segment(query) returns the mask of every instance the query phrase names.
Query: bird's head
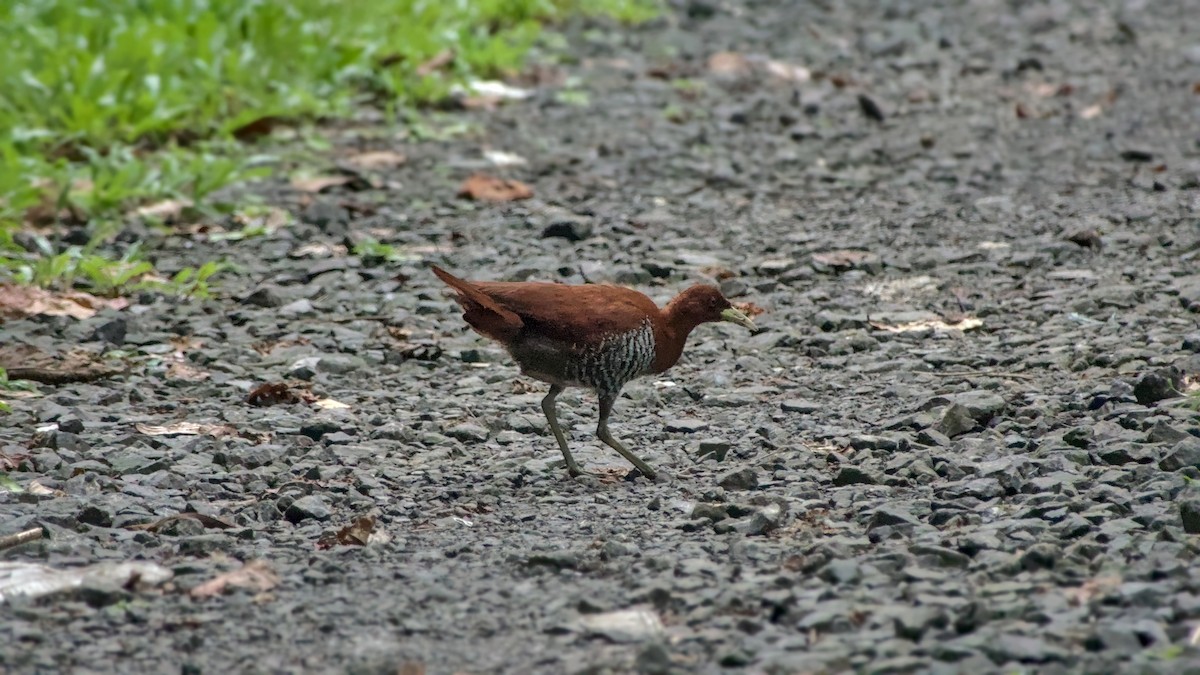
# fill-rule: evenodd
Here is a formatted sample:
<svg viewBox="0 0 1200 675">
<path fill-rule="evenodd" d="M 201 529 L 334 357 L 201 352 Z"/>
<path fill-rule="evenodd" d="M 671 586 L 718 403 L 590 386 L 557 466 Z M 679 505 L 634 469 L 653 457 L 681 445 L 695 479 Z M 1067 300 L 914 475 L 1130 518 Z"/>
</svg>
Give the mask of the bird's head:
<svg viewBox="0 0 1200 675">
<path fill-rule="evenodd" d="M 756 329 L 753 321 L 743 312 L 733 307 L 716 286 L 701 284 L 688 288 L 671 302 L 668 309 L 675 321 L 690 326 L 695 326 L 702 323 L 726 321 L 742 326 L 752 331 Z"/>
</svg>

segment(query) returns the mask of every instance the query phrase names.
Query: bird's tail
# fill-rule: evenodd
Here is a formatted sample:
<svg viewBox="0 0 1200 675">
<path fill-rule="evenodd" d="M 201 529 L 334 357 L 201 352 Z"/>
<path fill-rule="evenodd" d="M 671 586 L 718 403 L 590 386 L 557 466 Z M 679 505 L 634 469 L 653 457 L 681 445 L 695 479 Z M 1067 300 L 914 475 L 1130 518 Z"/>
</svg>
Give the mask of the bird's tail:
<svg viewBox="0 0 1200 675">
<path fill-rule="evenodd" d="M 458 301 L 464 310 L 464 318 L 471 326 L 484 335 L 505 343 L 516 335 L 525 324 L 519 315 L 501 305 L 473 284 L 457 277 L 434 265 L 429 266 L 436 276 L 458 293 Z"/>
</svg>

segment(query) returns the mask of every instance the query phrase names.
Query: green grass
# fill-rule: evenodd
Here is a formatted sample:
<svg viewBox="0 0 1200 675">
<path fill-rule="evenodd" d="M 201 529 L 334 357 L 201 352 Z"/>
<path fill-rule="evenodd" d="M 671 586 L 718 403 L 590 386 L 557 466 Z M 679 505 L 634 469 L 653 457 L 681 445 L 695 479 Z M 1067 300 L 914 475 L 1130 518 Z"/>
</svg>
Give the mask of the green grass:
<svg viewBox="0 0 1200 675">
<path fill-rule="evenodd" d="M 0 140 L 0 250 L 16 251 L 15 234 L 34 225 L 51 229 L 67 221 L 88 227 L 98 256 L 109 257 L 102 245 L 134 207 L 169 200 L 187 201 L 202 210 L 220 188 L 264 176 L 270 170 L 251 161 L 252 147 L 240 142 L 248 125 L 344 117 L 365 105 L 380 107 L 404 121 L 413 106 L 444 97 L 453 83 L 472 78 L 490 78 L 518 70 L 546 24 L 577 14 L 602 15 L 631 23 L 651 18 L 657 11 L 656 0 L 352 0 L 8 0 L 0 10 L 0 128 L 12 131 Z M 0 270 L 40 263 L 29 259 L 67 254 L 65 250 L 13 254 L 0 262 Z M 422 72 L 421 64 L 450 49 L 455 59 L 432 73 Z M 34 274 L 31 283 L 58 282 L 65 278 Z"/>
</svg>

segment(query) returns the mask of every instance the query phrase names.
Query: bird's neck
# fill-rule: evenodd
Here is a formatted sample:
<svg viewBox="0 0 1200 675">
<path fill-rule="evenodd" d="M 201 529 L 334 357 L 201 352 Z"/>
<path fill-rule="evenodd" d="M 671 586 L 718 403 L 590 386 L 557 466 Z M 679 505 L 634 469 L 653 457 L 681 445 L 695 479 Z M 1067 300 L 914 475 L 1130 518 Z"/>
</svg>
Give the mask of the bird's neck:
<svg viewBox="0 0 1200 675">
<path fill-rule="evenodd" d="M 673 366 L 680 358 L 690 333 L 700 324 L 690 317 L 675 311 L 673 305 L 669 304 L 663 311 L 663 324 L 656 338 L 656 358 L 654 366 L 655 372 L 662 372 Z"/>
</svg>

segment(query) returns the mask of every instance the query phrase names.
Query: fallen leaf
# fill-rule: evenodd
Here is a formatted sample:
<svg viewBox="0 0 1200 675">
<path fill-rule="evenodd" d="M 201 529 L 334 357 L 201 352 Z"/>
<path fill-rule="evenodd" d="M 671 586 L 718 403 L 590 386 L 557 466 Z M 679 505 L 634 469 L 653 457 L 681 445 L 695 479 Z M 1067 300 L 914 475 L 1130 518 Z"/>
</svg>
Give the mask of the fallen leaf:
<svg viewBox="0 0 1200 675">
<path fill-rule="evenodd" d="M 869 251 L 859 250 L 837 250 L 833 251 L 816 253 L 812 254 L 812 261 L 817 264 L 837 269 L 851 269 L 861 264 L 874 260 L 878 257 Z"/>
<path fill-rule="evenodd" d="M 456 84 L 451 93 L 464 93 L 468 95 L 501 99 L 508 99 L 519 100 L 533 96 L 531 91 L 511 86 L 499 81 L 473 81 L 464 86 Z"/>
<path fill-rule="evenodd" d="M 4 602 L 15 596 L 39 597 L 77 589 L 83 586 L 132 590 L 136 587 L 159 585 L 171 579 L 174 572 L 155 563 L 142 561 L 106 562 L 83 567 L 57 569 L 42 565 L 20 562 L 0 562 L 0 602 Z"/>
<path fill-rule="evenodd" d="M 0 346 L 0 368 L 7 369 L 9 380 L 26 380 L 48 384 L 66 384 L 72 382 L 90 382 L 120 374 L 123 370 L 111 366 L 100 358 L 98 354 L 79 347 L 63 352 L 45 352 L 31 345 L 16 342 Z M 26 392 L 11 391 L 4 394 L 10 398 L 19 398 Z"/>
<path fill-rule="evenodd" d="M 10 285 L 0 285 L 0 318 L 13 319 L 42 315 L 47 316 L 67 316 L 81 320 L 90 318 L 102 309 L 109 308 L 118 310 L 127 307 L 129 302 L 122 298 L 105 299 L 80 291 L 56 292 L 34 287 Z"/>
<path fill-rule="evenodd" d="M 1102 576 L 1086 580 L 1078 587 L 1065 589 L 1065 595 L 1072 606 L 1083 606 L 1096 597 L 1107 593 L 1120 587 L 1123 580 L 1117 576 Z"/>
<path fill-rule="evenodd" d="M 126 529 L 157 532 L 172 523 L 185 519 L 197 521 L 207 528 L 220 529 L 230 529 L 236 527 L 234 524 L 216 517 L 197 512 L 185 512 L 165 517 L 151 522 L 126 526 Z"/>
<path fill-rule="evenodd" d="M 39 479 L 32 480 L 26 490 L 31 494 L 42 496 L 48 496 L 55 495 L 62 496 L 64 492 L 50 488 L 42 484 Z"/>
<path fill-rule="evenodd" d="M 455 52 L 450 49 L 445 49 L 434 56 L 416 67 L 413 72 L 419 77 L 425 77 L 431 75 L 454 62 L 455 56 Z"/>
<path fill-rule="evenodd" d="M 319 193 L 331 188 L 345 185 L 354 179 L 350 176 L 346 176 L 342 175 L 338 176 L 332 175 L 328 176 L 294 177 L 290 182 L 292 187 L 303 192 L 314 193 Z"/>
<path fill-rule="evenodd" d="M 216 437 L 224 437 L 238 434 L 236 429 L 228 425 L 218 425 L 212 424 L 206 425 L 190 422 L 177 422 L 167 425 L 150 425 L 139 423 L 134 425 L 137 432 L 150 436 L 201 435 L 210 435 Z"/>
<path fill-rule="evenodd" d="M 513 153 L 491 150 L 486 150 L 483 154 L 484 158 L 493 165 L 499 167 L 516 166 L 527 165 L 527 160 L 523 157 Z"/>
<path fill-rule="evenodd" d="M 950 331 L 965 331 L 980 328 L 983 324 L 981 319 L 970 317 L 964 317 L 953 323 L 938 319 L 914 321 L 896 325 L 891 325 L 873 321 L 868 324 L 873 328 L 893 333 L 917 332 L 931 330 L 936 333 L 942 333 Z"/>
<path fill-rule="evenodd" d="M 397 672 L 397 675 L 426 675 L 426 667 L 423 663 L 415 662 L 406 662 L 401 664 Z"/>
<path fill-rule="evenodd" d="M 1026 119 L 1030 118 L 1034 116 L 1032 112 L 1022 103 L 1017 103 L 1015 106 L 1015 112 L 1016 116 L 1020 119 Z"/>
<path fill-rule="evenodd" d="M 293 404 L 301 402 L 301 397 L 286 384 L 281 383 L 265 383 L 251 391 L 245 400 L 249 405 L 262 407 L 280 404 Z"/>
<path fill-rule="evenodd" d="M 725 76 L 742 77 L 750 74 L 752 69 L 750 62 L 743 54 L 726 51 L 712 54 L 709 58 L 707 64 L 709 72 L 719 76 Z"/>
<path fill-rule="evenodd" d="M 341 257 L 347 255 L 348 251 L 347 247 L 343 245 L 324 242 L 310 242 L 304 244 L 289 252 L 288 257 L 293 259 L 310 258 L 318 258 Z"/>
<path fill-rule="evenodd" d="M 793 83 L 803 83 L 811 80 L 811 71 L 805 67 L 780 61 L 772 60 L 767 60 L 764 64 L 764 68 L 768 74 L 782 80 Z"/>
<path fill-rule="evenodd" d="M 498 203 L 528 199 L 533 197 L 533 191 L 529 186 L 519 181 L 508 179 L 502 179 L 483 174 L 474 174 L 466 179 L 459 189 L 459 196 L 481 201 L 486 201 Z"/>
<path fill-rule="evenodd" d="M 226 589 L 231 587 L 244 588 L 260 593 L 274 588 L 279 582 L 279 578 L 266 562 L 261 560 L 255 560 L 245 563 L 242 567 L 223 573 L 204 583 L 192 589 L 189 594 L 194 598 L 205 598 L 214 596 L 224 593 Z"/>
<path fill-rule="evenodd" d="M 168 364 L 166 371 L 166 378 L 169 380 L 196 382 L 207 380 L 211 375 L 207 372 L 199 369 L 185 362 L 176 361 Z"/>
<path fill-rule="evenodd" d="M 325 398 L 313 402 L 313 405 L 318 408 L 329 410 L 339 410 L 348 409 L 352 406 L 338 401 L 331 398 Z"/>
<path fill-rule="evenodd" d="M 25 492 L 25 489 L 14 479 L 9 476 L 5 473 L 0 473 L 0 492 L 5 492 L 20 493 Z"/>
<path fill-rule="evenodd" d="M 766 310 L 752 302 L 747 301 L 745 302 L 733 303 L 734 307 L 749 317 L 753 318 L 754 317 L 763 314 Z"/>
<path fill-rule="evenodd" d="M 178 422 L 170 425 L 148 425 L 140 423 L 135 424 L 135 429 L 139 432 L 149 436 L 172 435 L 199 435 L 203 434 L 203 426 L 197 423 L 187 422 Z"/>
<path fill-rule="evenodd" d="M 384 150 L 367 152 L 347 157 L 344 162 L 357 169 L 364 171 L 391 169 L 402 165 L 407 161 L 407 157 L 402 153 Z"/>
<path fill-rule="evenodd" d="M 320 549 L 328 549 L 336 545 L 351 545 L 364 546 L 368 544 L 375 527 L 375 518 L 364 516 L 357 519 L 351 524 L 340 529 L 335 533 L 324 535 L 318 541 L 316 546 Z"/>
<path fill-rule="evenodd" d="M 287 124 L 287 119 L 279 116 L 265 116 L 247 123 L 233 130 L 232 133 L 234 137 L 241 141 L 250 141 L 271 134 L 276 127 Z"/>
<path fill-rule="evenodd" d="M 1080 111 L 1079 116 L 1082 119 L 1092 119 L 1102 114 L 1103 110 L 1103 106 L 1099 104 L 1095 104 L 1085 108 Z"/>
<path fill-rule="evenodd" d="M 144 218 L 150 218 L 167 222 L 176 220 L 182 213 L 184 209 L 193 206 L 193 202 L 189 200 L 183 200 L 170 199 L 151 204 L 145 205 L 135 209 L 134 215 Z"/>
</svg>

